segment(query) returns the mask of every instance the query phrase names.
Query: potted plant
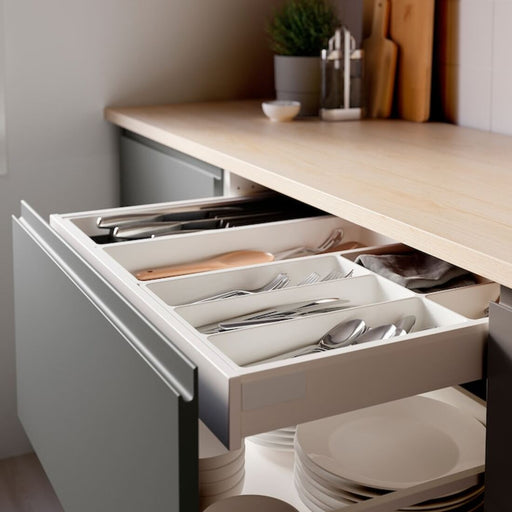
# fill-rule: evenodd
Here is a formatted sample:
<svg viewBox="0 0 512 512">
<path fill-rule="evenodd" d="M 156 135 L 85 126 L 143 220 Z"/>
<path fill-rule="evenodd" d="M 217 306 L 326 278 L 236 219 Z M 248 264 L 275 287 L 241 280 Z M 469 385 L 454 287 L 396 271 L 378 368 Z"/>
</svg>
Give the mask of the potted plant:
<svg viewBox="0 0 512 512">
<path fill-rule="evenodd" d="M 327 47 L 329 38 L 334 34 L 336 28 L 340 23 L 333 5 L 327 0 L 287 0 L 282 6 L 277 9 L 266 27 L 270 40 L 271 48 L 274 52 L 274 77 L 277 100 L 293 100 L 301 102 L 301 108 L 300 115 L 318 115 L 321 83 L 321 50 Z"/>
</svg>

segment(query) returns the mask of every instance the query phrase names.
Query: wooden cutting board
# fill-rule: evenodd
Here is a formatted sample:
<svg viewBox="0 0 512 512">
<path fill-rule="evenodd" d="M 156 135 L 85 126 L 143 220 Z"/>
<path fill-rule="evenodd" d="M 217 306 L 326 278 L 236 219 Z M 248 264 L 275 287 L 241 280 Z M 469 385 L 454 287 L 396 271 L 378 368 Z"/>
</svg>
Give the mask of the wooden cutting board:
<svg viewBox="0 0 512 512">
<path fill-rule="evenodd" d="M 364 59 L 364 83 L 367 107 L 367 117 L 373 118 L 378 117 L 389 117 L 392 107 L 394 85 L 397 56 L 397 44 L 386 38 L 389 22 L 389 0 L 374 0 L 371 35 L 363 41 Z"/>
<path fill-rule="evenodd" d="M 396 103 L 398 116 L 409 121 L 422 122 L 428 120 L 430 113 L 430 106 L 434 20 L 434 8 L 435 0 L 391 0 L 390 38 L 398 44 L 399 50 L 396 90 Z"/>
</svg>

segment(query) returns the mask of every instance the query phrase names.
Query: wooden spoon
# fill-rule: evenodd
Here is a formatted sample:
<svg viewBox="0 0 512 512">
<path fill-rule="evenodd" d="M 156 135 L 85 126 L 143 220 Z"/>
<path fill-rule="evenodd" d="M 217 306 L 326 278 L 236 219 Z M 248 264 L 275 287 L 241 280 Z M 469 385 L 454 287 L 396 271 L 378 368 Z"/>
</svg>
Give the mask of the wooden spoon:
<svg viewBox="0 0 512 512">
<path fill-rule="evenodd" d="M 135 273 L 135 277 L 142 281 L 164 278 L 229 268 L 245 266 L 262 263 L 270 262 L 274 260 L 274 255 L 267 252 L 251 250 L 240 250 L 226 253 L 207 259 L 184 264 L 142 270 Z"/>
</svg>

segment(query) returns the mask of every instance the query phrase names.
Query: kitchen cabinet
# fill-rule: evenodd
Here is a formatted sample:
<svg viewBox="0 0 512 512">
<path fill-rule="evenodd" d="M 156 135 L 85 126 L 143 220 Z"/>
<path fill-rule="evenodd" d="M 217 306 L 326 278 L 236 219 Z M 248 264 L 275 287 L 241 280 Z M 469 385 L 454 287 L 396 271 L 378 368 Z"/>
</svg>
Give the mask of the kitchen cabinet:
<svg viewBox="0 0 512 512">
<path fill-rule="evenodd" d="M 149 139 L 124 130 L 120 138 L 121 205 L 126 206 L 222 195 L 224 186 L 222 169 L 199 160 L 155 142 Z"/>
<path fill-rule="evenodd" d="M 509 343 L 510 316 L 506 289 L 512 285 L 511 236 L 507 203 L 509 139 L 442 125 L 417 125 L 401 122 L 364 122 L 332 124 L 311 121 L 277 124 L 267 122 L 254 101 L 107 110 L 106 117 L 117 125 L 321 209 L 332 215 L 147 240 L 98 245 L 89 237 L 98 233 L 95 221 L 98 215 L 148 211 L 156 206 L 52 216 L 49 226 L 24 204 L 20 219 L 14 219 L 19 411 L 22 422 L 65 508 L 69 510 L 190 510 L 197 506 L 197 420 L 198 415 L 227 447 L 237 448 L 245 436 L 484 377 L 488 327 L 486 318 L 470 318 L 475 294 L 462 288 L 441 297 L 421 297 L 355 265 L 347 252 L 192 276 L 141 282 L 132 275 L 136 270 L 246 248 L 262 248 L 274 253 L 298 245 L 318 245 L 334 227 L 342 227 L 346 236 L 372 247 L 398 241 L 436 255 L 483 277 L 477 290 L 496 290 L 490 279 L 504 285 L 501 303 L 491 308 L 491 328 L 498 346 Z M 367 320 L 388 318 L 404 312 L 416 314 L 422 329 L 385 344 L 372 343 L 292 360 L 250 365 L 254 361 L 297 347 L 346 317 L 348 310 L 290 321 L 285 338 L 279 324 L 207 337 L 196 329 L 229 313 L 242 314 L 255 307 L 291 300 L 310 300 L 315 287 L 285 289 L 270 294 L 210 304 L 183 305 L 217 289 L 267 277 L 273 269 L 303 274 L 312 260 L 325 271 L 354 269 L 354 279 L 317 286 L 341 286 L 346 293 L 360 293 L 357 313 Z M 506 398 L 500 388 L 490 399 L 488 467 L 497 470 L 500 432 L 492 429 L 492 422 L 498 423 Z M 489 511 L 494 512 L 506 497 L 498 476 L 490 486 Z M 326 383 L 357 392 L 322 398 Z M 370 510 L 368 503 L 357 505 L 357 510 Z M 493 319 L 495 307 L 505 315 Z M 94 470 L 106 460 L 105 471 Z M 379 510 L 393 510 L 385 502 Z"/>
</svg>

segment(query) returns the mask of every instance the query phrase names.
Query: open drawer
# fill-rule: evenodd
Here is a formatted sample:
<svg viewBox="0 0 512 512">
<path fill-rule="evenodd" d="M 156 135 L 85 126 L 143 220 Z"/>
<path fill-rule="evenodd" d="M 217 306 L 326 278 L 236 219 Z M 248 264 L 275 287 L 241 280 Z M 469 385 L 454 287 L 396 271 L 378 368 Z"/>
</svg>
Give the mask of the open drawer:
<svg viewBox="0 0 512 512">
<path fill-rule="evenodd" d="M 298 246 L 317 247 L 335 228 L 343 228 L 345 240 L 356 241 L 366 246 L 379 246 L 393 241 L 344 220 L 327 215 L 212 231 L 182 234 L 150 239 L 98 245 L 90 236 L 96 234 L 95 221 L 98 216 L 119 213 L 144 212 L 154 206 L 50 216 L 50 232 L 62 239 L 81 258 L 154 328 L 198 368 L 199 394 L 199 416 L 227 447 L 238 448 L 246 436 L 432 390 L 481 378 L 487 327 L 487 319 L 471 319 L 388 281 L 344 258 L 342 252 L 314 255 L 232 269 L 141 282 L 134 275 L 138 270 L 207 258 L 226 252 L 247 249 L 268 251 L 274 254 Z M 344 320 L 361 318 L 370 326 L 397 321 L 402 315 L 415 315 L 416 323 L 411 333 L 382 342 L 373 342 L 297 357 L 264 362 L 283 353 L 312 344 L 333 326 Z M 344 309 L 274 324 L 215 334 L 202 333 L 199 327 L 231 316 L 244 315 L 256 310 L 326 296 L 347 300 Z M 259 286 L 277 272 L 288 273 L 291 285 L 282 289 L 206 303 L 191 304 L 208 295 L 234 288 Z M 323 276 L 333 271 L 347 274 L 352 271 L 350 278 L 299 286 L 300 279 L 313 271 Z M 160 346 L 156 357 L 164 358 L 168 347 Z M 108 308 L 110 304 L 98 304 L 98 308 Z M 180 205 L 196 204 L 191 200 Z"/>
</svg>

